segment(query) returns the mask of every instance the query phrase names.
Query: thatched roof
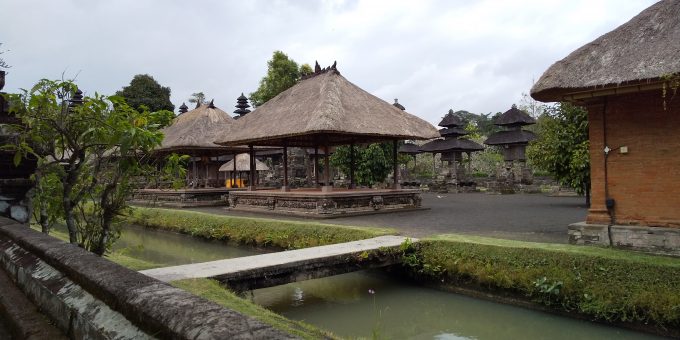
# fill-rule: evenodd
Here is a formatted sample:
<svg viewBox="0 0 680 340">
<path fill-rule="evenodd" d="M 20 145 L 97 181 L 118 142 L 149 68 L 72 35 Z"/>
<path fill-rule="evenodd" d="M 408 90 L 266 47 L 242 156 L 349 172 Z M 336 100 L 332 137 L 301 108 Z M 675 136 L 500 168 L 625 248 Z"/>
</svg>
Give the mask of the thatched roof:
<svg viewBox="0 0 680 340">
<path fill-rule="evenodd" d="M 247 153 L 236 154 L 236 171 L 250 171 L 250 155 Z M 224 172 L 228 172 L 233 171 L 234 167 L 234 159 L 233 159 L 219 167 L 219 171 Z M 255 167 L 257 171 L 266 171 L 270 170 L 266 164 L 259 160 L 255 159 L 256 166 Z"/>
<path fill-rule="evenodd" d="M 571 95 L 581 92 L 590 92 L 595 90 L 619 88 L 658 81 L 660 77 L 680 73 L 680 0 L 663 0 L 649 7 L 626 23 L 576 50 L 563 59 L 552 65 L 541 77 L 532 88 L 531 97 L 543 101 L 557 101 L 568 99 Z"/>
<path fill-rule="evenodd" d="M 464 125 L 462 118 L 458 115 L 454 113 L 454 112 L 451 108 L 446 115 L 443 118 L 438 125 L 438 126 L 445 127 L 455 127 Z"/>
<path fill-rule="evenodd" d="M 500 131 L 490 135 L 484 142 L 484 144 L 491 145 L 499 145 L 522 144 L 526 144 L 532 140 L 536 139 L 536 135 L 532 132 L 523 130 L 511 130 L 507 131 Z"/>
<path fill-rule="evenodd" d="M 156 149 L 156 152 L 179 152 L 191 154 L 214 155 L 225 154 L 231 152 L 235 149 L 245 151 L 247 147 L 226 147 L 212 143 L 215 139 L 232 125 L 236 122 L 230 115 L 215 106 L 211 103 L 210 105 L 202 105 L 197 108 L 184 113 L 174 118 L 170 126 L 163 128 L 164 138 L 160 147 Z"/>
<path fill-rule="evenodd" d="M 341 76 L 337 70 L 332 68 L 305 79 L 260 106 L 255 110 L 236 121 L 232 129 L 216 138 L 216 143 L 224 145 L 234 145 L 245 144 L 279 146 L 283 145 L 308 147 L 325 144 L 332 145 L 348 144 L 352 142 L 363 143 L 383 141 L 391 139 L 414 139 L 418 140 L 435 138 L 439 136 L 437 131 L 431 124 L 392 105 L 363 90 Z"/>
<path fill-rule="evenodd" d="M 469 132 L 461 128 L 455 127 L 450 127 L 452 128 L 448 128 L 440 129 L 439 132 L 442 137 L 446 136 L 449 137 L 456 137 L 466 135 L 470 134 L 469 133 Z"/>
<path fill-rule="evenodd" d="M 427 143 L 422 146 L 421 149 L 424 152 L 430 152 L 434 153 L 443 152 L 461 151 L 465 152 L 472 151 L 480 151 L 485 148 L 481 145 L 468 139 L 439 139 Z"/>
<path fill-rule="evenodd" d="M 398 151 L 399 153 L 410 154 L 417 154 L 422 153 L 419 146 L 415 144 L 409 143 L 405 143 L 399 147 Z"/>
<path fill-rule="evenodd" d="M 535 124 L 537 121 L 525 112 L 519 109 L 513 104 L 510 110 L 506 111 L 495 119 L 494 120 L 494 124 L 500 126 L 518 126 Z"/>
</svg>

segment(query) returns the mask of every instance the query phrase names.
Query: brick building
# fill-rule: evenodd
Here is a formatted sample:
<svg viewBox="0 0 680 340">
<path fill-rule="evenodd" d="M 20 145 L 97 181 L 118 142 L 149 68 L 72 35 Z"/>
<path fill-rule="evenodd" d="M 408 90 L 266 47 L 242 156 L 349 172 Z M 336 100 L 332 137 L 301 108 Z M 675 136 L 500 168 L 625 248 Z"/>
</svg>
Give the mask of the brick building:
<svg viewBox="0 0 680 340">
<path fill-rule="evenodd" d="M 680 0 L 667 0 L 656 3 L 616 29 L 583 46 L 549 68 L 531 90 L 532 97 L 541 101 L 569 101 L 585 107 L 588 111 L 590 147 L 592 203 L 585 222 L 570 226 L 570 240 L 574 243 L 601 243 L 624 247 L 643 248 L 665 252 L 680 253 L 680 88 Z"/>
</svg>

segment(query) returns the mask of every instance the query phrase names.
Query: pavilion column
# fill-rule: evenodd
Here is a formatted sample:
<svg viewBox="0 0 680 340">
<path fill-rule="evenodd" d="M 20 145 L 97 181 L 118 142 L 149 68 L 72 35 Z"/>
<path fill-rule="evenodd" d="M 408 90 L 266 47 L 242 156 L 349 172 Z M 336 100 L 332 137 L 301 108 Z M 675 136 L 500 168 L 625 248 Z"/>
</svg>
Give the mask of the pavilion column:
<svg viewBox="0 0 680 340">
<path fill-rule="evenodd" d="M 324 147 L 325 154 L 324 157 L 324 185 L 322 188 L 322 192 L 331 192 L 332 190 L 332 185 L 330 185 L 330 171 L 329 152 L 329 148 L 327 142 Z"/>
<path fill-rule="evenodd" d="M 398 140 L 395 139 L 393 142 L 393 177 L 394 180 L 393 189 L 398 190 L 400 189 L 399 179 L 398 172 L 399 174 L 398 167 L 399 169 L 398 160 Z"/>
<path fill-rule="evenodd" d="M 318 167 L 318 160 L 319 156 L 318 151 L 318 145 L 315 145 L 314 154 L 314 176 L 315 186 L 317 189 L 320 185 L 319 186 L 320 181 Z"/>
<path fill-rule="evenodd" d="M 210 157 L 206 157 L 205 166 L 205 174 L 204 187 L 206 187 L 206 189 L 209 185 L 209 173 Z"/>
<path fill-rule="evenodd" d="M 287 142 L 284 142 L 283 151 L 283 185 L 281 189 L 284 193 L 285 192 L 289 191 L 288 182 L 288 153 Z"/>
<path fill-rule="evenodd" d="M 191 187 L 194 188 L 196 188 L 197 181 L 198 181 L 196 161 L 196 157 L 192 157 L 192 171 L 193 179 Z"/>
<path fill-rule="evenodd" d="M 350 175 L 349 173 L 350 178 L 350 182 L 349 189 L 354 189 L 355 187 L 355 179 L 354 175 L 355 165 L 355 145 L 353 141 L 350 145 Z"/>
<path fill-rule="evenodd" d="M 233 154 L 233 163 L 232 178 L 231 187 L 234 188 L 236 184 L 237 174 L 237 167 L 236 163 L 237 159 L 237 154 L 235 151 Z"/>
<path fill-rule="evenodd" d="M 254 149 L 253 145 L 249 145 L 250 162 L 249 165 L 249 182 L 248 191 L 252 191 L 256 190 L 256 181 L 255 183 L 256 175 L 256 170 L 254 165 L 255 155 Z"/>
</svg>

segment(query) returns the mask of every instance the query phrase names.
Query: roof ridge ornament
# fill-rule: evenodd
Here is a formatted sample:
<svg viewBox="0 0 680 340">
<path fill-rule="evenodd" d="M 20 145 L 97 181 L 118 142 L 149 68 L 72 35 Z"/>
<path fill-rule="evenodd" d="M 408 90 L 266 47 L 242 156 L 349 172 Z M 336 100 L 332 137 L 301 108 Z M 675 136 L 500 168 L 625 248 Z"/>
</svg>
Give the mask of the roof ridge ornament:
<svg viewBox="0 0 680 340">
<path fill-rule="evenodd" d="M 237 108 L 233 113 L 237 114 L 239 116 L 234 117 L 235 119 L 239 119 L 252 111 L 247 108 L 251 107 L 248 103 L 248 99 L 242 92 L 240 96 L 237 99 L 237 105 L 234 106 Z"/>
<path fill-rule="evenodd" d="M 208 108 L 213 108 L 213 109 L 217 107 L 214 104 L 214 99 L 211 99 L 210 103 L 208 104 Z"/>
<path fill-rule="evenodd" d="M 314 72 L 310 74 L 302 76 L 299 80 L 303 80 L 311 78 L 315 76 L 329 72 L 332 72 L 338 75 L 340 75 L 340 73 L 337 68 L 337 61 L 333 61 L 335 62 L 330 66 L 324 67 L 326 68 L 321 68 L 317 60 L 315 63 Z"/>
<path fill-rule="evenodd" d="M 188 108 L 185 102 L 183 102 L 181 106 L 179 108 L 179 113 L 180 115 L 184 113 L 188 112 Z"/>
</svg>

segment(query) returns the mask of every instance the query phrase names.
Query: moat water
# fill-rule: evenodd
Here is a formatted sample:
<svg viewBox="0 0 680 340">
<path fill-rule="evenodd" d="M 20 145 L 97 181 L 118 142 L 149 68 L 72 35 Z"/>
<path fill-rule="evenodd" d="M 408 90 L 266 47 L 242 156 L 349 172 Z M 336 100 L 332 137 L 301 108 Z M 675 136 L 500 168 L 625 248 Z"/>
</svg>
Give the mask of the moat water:
<svg viewBox="0 0 680 340">
<path fill-rule="evenodd" d="M 554 339 L 660 339 L 654 336 L 599 324 L 468 297 L 427 288 L 401 281 L 380 271 L 362 271 L 256 290 L 248 294 L 253 301 L 291 319 L 303 321 L 329 331 L 341 337 L 358 338 L 372 338 L 374 333 L 382 339 Z M 228 245 L 220 241 L 210 241 L 186 235 L 131 226 L 125 229 L 115 248 L 122 249 L 133 257 L 166 266 L 193 263 L 260 254 L 265 250 Z"/>
</svg>

